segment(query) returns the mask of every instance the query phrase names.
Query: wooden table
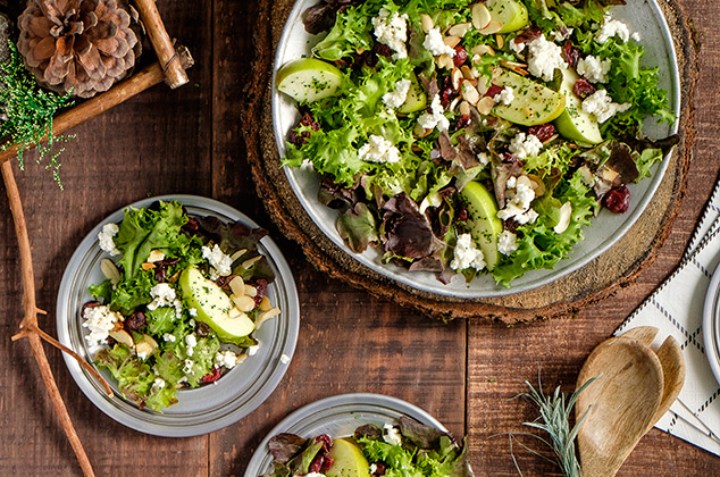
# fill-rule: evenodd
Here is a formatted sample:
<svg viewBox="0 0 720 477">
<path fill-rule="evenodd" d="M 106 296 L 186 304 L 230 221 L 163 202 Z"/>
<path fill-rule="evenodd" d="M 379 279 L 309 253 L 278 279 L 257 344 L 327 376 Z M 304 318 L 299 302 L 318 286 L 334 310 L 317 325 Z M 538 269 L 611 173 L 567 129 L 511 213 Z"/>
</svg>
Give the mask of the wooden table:
<svg viewBox="0 0 720 477">
<path fill-rule="evenodd" d="M 719 2 L 685 0 L 702 42 L 695 151 L 689 173 L 689 186 L 681 211 L 656 261 L 641 274 L 636 282 L 610 298 L 567 317 L 509 329 L 480 319 L 441 324 L 328 278 L 310 267 L 295 244 L 281 238 L 263 209 L 262 199 L 256 195 L 244 156 L 243 130 L 257 126 L 238 122 L 245 100 L 243 88 L 255 80 L 249 73 L 253 56 L 252 33 L 257 20 L 258 2 L 249 0 L 180 2 L 159 1 L 170 30 L 192 49 L 198 63 L 191 73 L 191 84 L 175 92 L 161 86 L 74 130 L 78 139 L 67 144 L 61 171 L 66 190 L 60 192 L 46 171 L 29 160 L 26 171 L 18 174 L 33 243 L 38 287 L 38 305 L 51 312 L 40 324 L 53 335 L 56 296 L 63 269 L 82 237 L 108 213 L 146 196 L 170 193 L 190 193 L 214 197 L 237 207 L 270 229 L 289 261 L 299 287 L 302 325 L 299 345 L 288 372 L 272 397 L 246 419 L 212 435 L 183 439 L 168 439 L 142 435 L 102 415 L 78 390 L 56 349 L 47 351 L 61 391 L 98 475 L 240 476 L 260 440 L 287 413 L 314 400 L 339 393 L 368 391 L 394 395 L 427 409 L 457 435 L 468 434 L 476 475 L 517 476 L 509 451 L 508 432 L 522 432 L 521 422 L 534 418 L 534 409 L 512 397 L 525 390 L 523 380 L 535 381 L 541 372 L 546 389 L 560 384 L 570 389 L 588 352 L 609 335 L 676 266 L 717 177 L 720 164 L 720 85 L 717 79 L 720 61 Z M 19 260 L 5 193 L 0 198 L 0 322 L 5 339 L 0 347 L 0 476 L 79 475 L 79 468 L 51 410 L 27 344 L 9 342 L 22 315 Z M 655 429 L 646 436 L 621 471 L 620 476 L 720 476 L 720 459 Z M 516 447 L 516 455 L 525 475 L 559 475 L 546 462 Z"/>
</svg>

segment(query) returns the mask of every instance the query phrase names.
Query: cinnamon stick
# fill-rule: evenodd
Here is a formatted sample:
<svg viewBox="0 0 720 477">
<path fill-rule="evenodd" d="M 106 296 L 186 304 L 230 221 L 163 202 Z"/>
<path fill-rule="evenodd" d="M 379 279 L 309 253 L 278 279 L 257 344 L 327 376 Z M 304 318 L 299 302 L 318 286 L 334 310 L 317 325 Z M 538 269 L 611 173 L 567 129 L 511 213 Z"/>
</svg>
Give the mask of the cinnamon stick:
<svg viewBox="0 0 720 477">
<path fill-rule="evenodd" d="M 23 288 L 24 317 L 20 325 L 20 329 L 31 328 L 38 328 L 38 320 L 37 315 L 41 312 L 36 305 L 34 276 L 31 247 L 20 195 L 10 162 L 3 162 L 0 166 L 2 175 L 5 185 L 19 247 L 21 262 L 21 277 Z M 93 468 L 74 427 L 58 388 L 42 345 L 40 336 L 34 332 L 28 332 L 26 336 L 29 342 L 43 381 L 58 419 L 76 456 L 85 477 L 94 477 Z"/>
<path fill-rule="evenodd" d="M 171 39 L 168 34 L 161 16 L 154 0 L 135 0 L 135 4 L 137 8 L 149 37 L 165 75 L 168 86 L 173 89 L 188 83 L 189 79 L 182 64 Z"/>
</svg>

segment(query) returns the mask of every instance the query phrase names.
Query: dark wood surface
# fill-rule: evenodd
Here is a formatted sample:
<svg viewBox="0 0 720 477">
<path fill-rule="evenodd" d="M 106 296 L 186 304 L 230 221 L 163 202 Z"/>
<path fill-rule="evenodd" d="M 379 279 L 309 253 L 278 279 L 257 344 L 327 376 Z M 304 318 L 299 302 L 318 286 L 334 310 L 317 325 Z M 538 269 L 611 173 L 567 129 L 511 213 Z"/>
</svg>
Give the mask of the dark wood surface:
<svg viewBox="0 0 720 477">
<path fill-rule="evenodd" d="M 290 262 L 299 288 L 301 307 L 301 333 L 296 355 L 276 393 L 248 417 L 219 432 L 195 438 L 171 439 L 147 436 L 125 428 L 98 411 L 75 386 L 58 351 L 46 348 L 59 386 L 98 475 L 241 476 L 260 439 L 287 413 L 319 398 L 344 392 L 380 392 L 407 400 L 430 411 L 457 435 L 468 434 L 476 475 L 517 476 L 509 449 L 508 432 L 523 432 L 520 423 L 535 417 L 531 408 L 513 397 L 541 372 L 547 388 L 561 384 L 570 389 L 587 354 L 622 322 L 676 266 L 720 171 L 720 84 L 716 81 L 720 59 L 720 36 L 715 22 L 720 15 L 720 2 L 682 1 L 693 20 L 702 44 L 697 99 L 697 138 L 690 167 L 688 190 L 680 213 L 656 260 L 631 284 L 604 301 L 580 310 L 576 315 L 510 328 L 478 319 L 442 324 L 329 278 L 308 265 L 297 245 L 279 236 L 254 189 L 245 157 L 244 131 L 258 126 L 240 122 L 248 85 L 257 80 L 249 70 L 254 56 L 252 37 L 261 10 L 256 0 L 223 0 L 188 2 L 164 0 L 158 2 L 171 32 L 191 48 L 198 62 L 190 74 L 192 84 L 173 92 L 160 86 L 76 129 L 77 139 L 67 145 L 62 174 L 66 190 L 60 192 L 44 169 L 29 160 L 25 172 L 17 172 L 34 249 L 39 305 L 51 313 L 40 324 L 55 335 L 54 310 L 60 278 L 69 257 L 84 235 L 104 216 L 128 203 L 150 195 L 180 192 L 211 196 L 235 206 L 269 228 Z M 80 475 L 75 458 L 55 420 L 26 343 L 10 343 L 21 317 L 21 290 L 17 249 L 4 193 L 0 195 L 0 325 L 4 338 L 0 347 L 0 476 Z M 621 471 L 620 476 L 720 476 L 720 459 L 655 429 L 644 438 Z M 559 475 L 541 459 L 515 447 L 515 452 L 525 476 Z"/>
</svg>

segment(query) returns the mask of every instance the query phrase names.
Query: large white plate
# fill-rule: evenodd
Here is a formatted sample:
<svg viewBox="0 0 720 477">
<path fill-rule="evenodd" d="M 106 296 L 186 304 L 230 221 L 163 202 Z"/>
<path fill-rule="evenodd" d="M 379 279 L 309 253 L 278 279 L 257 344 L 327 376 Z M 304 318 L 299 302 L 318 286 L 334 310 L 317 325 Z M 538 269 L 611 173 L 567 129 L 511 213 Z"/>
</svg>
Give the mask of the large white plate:
<svg viewBox="0 0 720 477">
<path fill-rule="evenodd" d="M 435 427 L 447 432 L 444 426 L 427 412 L 405 401 L 385 395 L 364 393 L 356 393 L 333 396 L 311 403 L 295 411 L 274 427 L 260 444 L 246 468 L 245 477 L 258 477 L 271 470 L 273 458 L 268 449 L 268 443 L 273 436 L 282 433 L 290 433 L 309 438 L 324 434 L 335 437 L 353 436 L 355 429 L 365 424 L 374 424 L 381 427 L 387 423 L 395 423 L 403 415 L 410 417 L 426 425 Z"/>
<path fill-rule="evenodd" d="M 108 397 L 98 382 L 70 356 L 65 354 L 64 359 L 72 376 L 84 394 L 103 412 L 120 423 L 144 433 L 176 437 L 205 434 L 229 425 L 249 414 L 270 396 L 285 373 L 295 349 L 299 328 L 299 301 L 292 273 L 280 251 L 273 241 L 267 236 L 260 239 L 259 250 L 267 259 L 277 278 L 268 288 L 268 296 L 281 310 L 281 315 L 265 323 L 254 335 L 262 343 L 258 352 L 230 371 L 213 385 L 178 392 L 178 402 L 159 413 L 140 409 L 133 403 L 123 398 L 109 374 L 103 373 L 115 392 L 115 397 Z M 124 207 L 102 221 L 83 240 L 69 262 L 60 285 L 57 308 L 57 328 L 60 342 L 72 349 L 91 364 L 93 359 L 84 339 L 87 330 L 82 328 L 80 314 L 83 304 L 91 299 L 87 287 L 105 280 L 98 264 L 106 256 L 99 247 L 96 235 L 106 223 L 119 223 L 124 215 Z M 190 215 L 201 216 L 213 216 L 224 221 L 239 221 L 251 227 L 257 227 L 256 223 L 240 212 L 226 205 L 208 198 L 186 195 L 170 195 L 146 199 L 133 203 L 129 207 L 146 207 L 158 200 L 177 201 L 183 204 Z"/>
<path fill-rule="evenodd" d="M 614 214 L 604 209 L 585 233 L 585 240 L 575 246 L 568 258 L 557 264 L 553 270 L 535 270 L 514 281 L 510 288 L 496 286 L 491 276 L 483 276 L 467 284 L 463 278 L 457 275 L 449 285 L 442 285 L 431 272 L 410 272 L 398 266 L 382 264 L 377 250 L 368 250 L 361 254 L 354 253 L 347 248 L 334 226 L 338 213 L 320 203 L 317 198 L 319 186 L 318 176 L 311 171 L 297 168 L 284 168 L 287 178 L 294 192 L 315 224 L 340 248 L 366 267 L 398 282 L 425 292 L 463 298 L 487 298 L 517 293 L 548 284 L 584 266 L 606 251 L 631 228 L 648 205 L 661 182 L 669 161 L 668 157 L 654 169 L 652 178 L 629 186 L 632 199 L 630 209 L 624 214 Z M 630 0 L 626 6 L 616 7 L 612 10 L 613 17 L 626 23 L 632 31 L 639 33 L 646 52 L 643 65 L 660 67 L 660 87 L 668 91 L 671 110 L 678 116 L 680 112 L 680 81 L 673 40 L 666 21 L 655 0 Z M 310 49 L 321 37 L 306 33 L 300 16 L 305 9 L 315 4 L 318 0 L 298 0 L 290 14 L 276 52 L 273 74 L 273 85 L 276 71 L 287 62 L 310 54 Z M 284 158 L 287 133 L 299 120 L 298 110 L 289 98 L 273 89 L 271 101 L 274 132 L 280 156 Z M 677 132 L 677 124 L 672 126 L 655 124 L 654 120 L 647 120 L 644 129 L 649 136 L 659 138 Z"/>
</svg>

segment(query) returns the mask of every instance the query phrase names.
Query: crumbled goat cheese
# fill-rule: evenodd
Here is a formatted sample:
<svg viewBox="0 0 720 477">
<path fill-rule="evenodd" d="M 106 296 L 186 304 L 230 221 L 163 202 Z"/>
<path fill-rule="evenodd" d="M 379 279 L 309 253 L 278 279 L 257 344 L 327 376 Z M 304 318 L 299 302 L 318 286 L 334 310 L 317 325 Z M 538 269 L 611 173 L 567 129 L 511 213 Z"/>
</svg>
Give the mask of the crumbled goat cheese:
<svg viewBox="0 0 720 477">
<path fill-rule="evenodd" d="M 513 219 L 521 225 L 529 223 L 534 223 L 538 216 L 537 212 L 530 208 L 531 204 L 535 197 L 535 192 L 532 186 L 532 182 L 526 176 L 522 176 L 514 181 L 508 181 L 506 192 L 508 199 L 506 206 L 498 212 L 497 217 L 503 220 Z"/>
<path fill-rule="evenodd" d="M 291 360 L 289 356 L 288 355 L 283 353 L 280 358 L 280 362 L 283 364 L 288 364 L 290 361 Z"/>
<path fill-rule="evenodd" d="M 198 313 L 197 309 L 192 307 L 188 309 L 188 314 L 192 317 L 197 317 Z"/>
<path fill-rule="evenodd" d="M 195 335 L 194 334 L 190 334 L 185 337 L 186 351 L 186 353 L 188 357 L 192 357 L 194 353 L 194 349 L 197 344 L 197 339 Z"/>
<path fill-rule="evenodd" d="M 392 425 L 387 422 L 384 426 L 383 440 L 387 443 L 391 445 L 398 446 L 402 445 L 402 438 L 400 433 L 398 429 Z"/>
<path fill-rule="evenodd" d="M 541 36 L 528 43 L 528 71 L 535 76 L 546 81 L 552 81 L 555 68 L 567 68 L 568 66 L 562 55 L 562 51 L 561 47 L 554 43 L 547 40 L 543 34 Z"/>
<path fill-rule="evenodd" d="M 151 288 L 150 293 L 153 300 L 150 304 L 147 305 L 147 309 L 151 311 L 161 307 L 174 307 L 176 317 L 181 317 L 182 311 L 182 303 L 177 297 L 175 289 L 171 287 L 168 283 L 159 283 Z"/>
<path fill-rule="evenodd" d="M 564 28 L 564 31 L 552 31 L 549 35 L 552 41 L 559 43 L 564 41 L 568 39 L 572 34 L 574 30 L 573 28 Z"/>
<path fill-rule="evenodd" d="M 247 350 L 247 354 L 248 356 L 252 356 L 256 354 L 259 350 L 260 346 L 259 343 L 256 345 L 250 346 Z"/>
<path fill-rule="evenodd" d="M 606 83 L 608 80 L 608 74 L 611 68 L 611 59 L 600 59 L 591 55 L 589 55 L 584 58 L 579 59 L 577 66 L 577 72 L 588 80 L 593 83 Z"/>
<path fill-rule="evenodd" d="M 530 156 L 536 156 L 541 152 L 543 145 L 541 141 L 534 135 L 521 132 L 512 138 L 509 147 L 509 151 L 515 155 L 519 159 L 523 159 Z"/>
<path fill-rule="evenodd" d="M 112 311 L 106 304 L 93 307 L 86 307 L 83 312 L 83 321 L 82 326 L 88 329 L 89 333 L 85 338 L 89 346 L 95 347 L 104 345 L 110 333 L 114 328 L 116 322 L 123 321 L 123 317 L 119 313 Z"/>
<path fill-rule="evenodd" d="M 423 47 L 429 51 L 434 56 L 438 56 L 443 54 L 447 54 L 451 57 L 455 57 L 455 50 L 445 43 L 438 27 L 434 27 L 428 31 L 423 42 Z"/>
<path fill-rule="evenodd" d="M 442 132 L 448 130 L 449 126 L 449 120 L 444 116 L 444 112 L 439 95 L 436 93 L 431 102 L 431 113 L 425 112 L 418 118 L 418 124 L 425 129 L 432 129 L 437 128 L 438 131 Z"/>
<path fill-rule="evenodd" d="M 182 370 L 184 374 L 189 374 L 192 372 L 194 363 L 192 359 L 185 359 L 184 362 L 184 366 Z"/>
<path fill-rule="evenodd" d="M 375 463 L 371 463 L 369 467 L 369 471 L 370 475 L 374 475 L 377 471 L 377 466 Z"/>
<path fill-rule="evenodd" d="M 211 250 L 207 245 L 202 247 L 202 258 L 208 260 L 209 264 L 213 267 L 219 276 L 229 276 L 232 272 L 232 258 L 223 252 L 216 243 Z"/>
<path fill-rule="evenodd" d="M 358 152 L 360 159 L 367 162 L 382 163 L 396 163 L 400 161 L 400 151 L 394 146 L 392 142 L 379 135 L 370 135 L 368 142 L 361 147 Z"/>
<path fill-rule="evenodd" d="M 526 43 L 524 41 L 518 42 L 515 41 L 515 40 L 511 40 L 513 41 L 510 41 L 509 48 L 519 56 L 520 56 L 523 51 L 524 51 L 526 47 Z"/>
<path fill-rule="evenodd" d="M 215 363 L 220 367 L 224 367 L 228 369 L 232 369 L 236 366 L 238 362 L 238 358 L 237 354 L 229 350 L 218 352 L 215 356 Z"/>
<path fill-rule="evenodd" d="M 490 161 L 489 155 L 485 152 L 481 152 L 476 155 L 476 156 L 481 166 L 486 166 Z"/>
<path fill-rule="evenodd" d="M 99 245 L 102 251 L 106 252 L 111 256 L 117 256 L 122 253 L 118 250 L 114 241 L 114 238 L 117 234 L 119 230 L 118 224 L 110 223 L 103 226 L 102 230 L 98 234 Z"/>
<path fill-rule="evenodd" d="M 326 475 L 322 473 L 316 472 L 311 472 L 309 473 L 304 475 L 303 477 L 326 477 Z"/>
<path fill-rule="evenodd" d="M 176 336 L 170 333 L 164 333 L 162 339 L 166 342 L 176 342 Z"/>
<path fill-rule="evenodd" d="M 611 19 L 610 15 L 605 15 L 602 26 L 596 33 L 595 38 L 598 43 L 604 43 L 609 39 L 617 35 L 623 42 L 627 42 L 630 36 L 628 28 L 626 24 L 620 21 Z"/>
<path fill-rule="evenodd" d="M 479 270 L 484 269 L 486 265 L 483 253 L 476 247 L 471 235 L 466 233 L 458 236 L 458 239 L 454 249 L 454 256 L 450 265 L 453 270 L 462 270 L 472 268 Z"/>
<path fill-rule="evenodd" d="M 631 35 L 631 39 L 632 39 L 637 42 L 640 42 L 641 40 L 641 34 L 640 36 L 639 32 L 633 32 Z"/>
<path fill-rule="evenodd" d="M 631 107 L 630 103 L 619 104 L 614 102 L 605 89 L 600 89 L 586 98 L 582 103 L 582 110 L 589 114 L 594 115 L 599 123 L 603 123 L 618 113 L 626 111 Z"/>
<path fill-rule="evenodd" d="M 156 393 L 162 389 L 166 386 L 166 381 L 159 377 L 154 380 L 153 385 L 151 389 L 151 393 Z"/>
<path fill-rule="evenodd" d="M 517 238 L 516 234 L 508 230 L 504 230 L 498 237 L 498 251 L 504 255 L 510 255 L 518 249 Z"/>
<path fill-rule="evenodd" d="M 382 98 L 385 105 L 389 107 L 394 109 L 398 108 L 404 104 L 407 98 L 408 93 L 411 85 L 411 81 L 406 79 L 402 79 L 396 83 L 394 91 L 384 94 Z"/>
<path fill-rule="evenodd" d="M 149 255 L 147 259 L 147 262 L 151 263 L 155 263 L 161 261 L 165 259 L 165 255 L 162 251 L 158 250 L 152 250 Z"/>
<path fill-rule="evenodd" d="M 408 39 L 407 30 L 407 23 L 408 17 L 406 14 L 400 15 L 396 12 L 391 15 L 388 10 L 381 8 L 377 16 L 371 20 L 374 30 L 374 34 L 378 42 L 386 45 L 394 51 L 393 59 L 401 59 L 407 57 L 407 50 L 406 43 Z"/>
<path fill-rule="evenodd" d="M 513 101 L 515 99 L 514 92 L 513 88 L 509 87 L 510 86 L 505 86 L 500 92 L 493 97 L 494 103 L 501 103 L 505 105 L 510 105 Z"/>
</svg>

